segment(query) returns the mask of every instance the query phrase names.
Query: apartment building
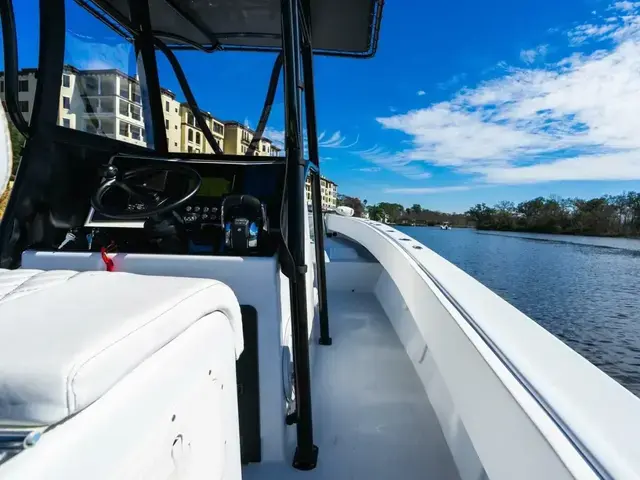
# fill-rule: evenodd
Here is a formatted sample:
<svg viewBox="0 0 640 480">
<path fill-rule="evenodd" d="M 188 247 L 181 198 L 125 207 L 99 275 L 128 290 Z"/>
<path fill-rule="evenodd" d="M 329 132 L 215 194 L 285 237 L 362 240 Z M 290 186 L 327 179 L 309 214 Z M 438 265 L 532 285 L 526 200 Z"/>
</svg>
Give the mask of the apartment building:
<svg viewBox="0 0 640 480">
<path fill-rule="evenodd" d="M 210 144 L 206 140 L 202 131 L 197 124 L 195 118 L 187 102 L 180 104 L 181 140 L 183 151 L 198 153 L 215 153 Z M 201 111 L 203 117 L 205 122 L 211 131 L 214 138 L 218 143 L 224 153 L 225 135 L 225 126 L 223 122 L 213 117 L 209 112 Z"/>
<path fill-rule="evenodd" d="M 168 90 L 163 89 L 161 94 L 165 123 L 165 127 L 167 134 L 168 148 L 170 152 L 179 152 L 183 151 L 182 137 L 181 106 L 180 102 L 177 101 L 174 94 Z"/>
<path fill-rule="evenodd" d="M 325 177 L 321 177 L 321 188 L 322 210 L 335 209 L 337 206 L 337 184 Z M 305 189 L 307 202 L 310 205 L 312 200 L 311 183 L 310 177 L 308 177 L 305 185 Z"/>
<path fill-rule="evenodd" d="M 147 146 L 149 138 L 145 129 L 139 80 L 116 69 L 82 70 L 66 65 L 63 72 L 58 118 L 58 125 L 108 137 L 142 146 Z M 169 152 L 214 153 L 213 149 L 205 139 L 188 104 L 177 101 L 174 92 L 162 88 L 162 101 Z M 236 121 L 223 121 L 215 118 L 209 112 L 201 111 L 213 135 L 225 153 L 242 155 L 246 153 L 255 132 Z M 37 69 L 24 69 L 19 72 L 19 106 L 26 120 L 30 121 L 33 108 L 37 79 Z M 277 156 L 281 150 L 269 138 L 262 138 L 254 155 L 261 156 Z M 0 97 L 4 100 L 5 91 L 4 74 L 0 72 Z"/>
<path fill-rule="evenodd" d="M 19 73 L 18 86 L 18 93 L 19 107 L 26 121 L 29 122 L 33 111 L 33 98 L 35 91 L 37 80 L 37 69 L 33 68 L 22 69 Z M 4 72 L 0 72 L 0 96 L 4 104 L 5 92 Z"/>
<path fill-rule="evenodd" d="M 246 126 L 235 121 L 224 122 L 225 132 L 224 153 L 239 155 L 245 155 L 248 149 L 255 132 Z M 278 156 L 281 149 L 274 145 L 270 139 L 266 138 L 262 138 L 258 143 L 258 147 L 253 154 L 259 156 Z"/>
<path fill-rule="evenodd" d="M 138 80 L 116 69 L 80 70 L 70 66 L 65 66 L 63 72 L 58 115 L 58 124 L 65 127 L 84 131 L 143 146 L 148 145 L 148 139 L 145 131 L 140 88 Z M 169 107 L 165 111 L 165 120 L 170 151 L 181 151 L 180 134 L 180 105 L 171 91 L 162 89 L 162 102 Z M 37 69 L 22 69 L 19 74 L 19 98 L 20 108 L 26 120 L 30 121 L 33 108 L 37 79 Z M 0 78 L 0 94 L 4 101 L 4 74 Z"/>
</svg>

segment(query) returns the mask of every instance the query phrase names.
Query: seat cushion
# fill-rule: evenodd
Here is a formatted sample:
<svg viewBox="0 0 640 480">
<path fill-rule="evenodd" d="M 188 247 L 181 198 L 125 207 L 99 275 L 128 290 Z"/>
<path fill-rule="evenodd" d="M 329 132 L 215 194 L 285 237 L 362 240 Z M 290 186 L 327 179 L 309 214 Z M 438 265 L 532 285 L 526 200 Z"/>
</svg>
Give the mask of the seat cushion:
<svg viewBox="0 0 640 480">
<path fill-rule="evenodd" d="M 135 275 L 127 273 L 18 270 L 0 270 L 0 405 L 0 424 L 52 424 L 84 408 L 99 398 L 129 372 L 200 319 L 214 312 L 222 312 L 229 321 L 234 334 L 236 356 L 243 351 L 243 341 L 240 308 L 232 289 L 217 280 Z"/>
<path fill-rule="evenodd" d="M 78 273 L 70 270 L 60 270 L 44 272 L 40 270 L 28 269 L 8 270 L 0 269 L 0 302 L 11 299 L 34 292 L 41 289 L 46 288 L 65 281 Z"/>
</svg>

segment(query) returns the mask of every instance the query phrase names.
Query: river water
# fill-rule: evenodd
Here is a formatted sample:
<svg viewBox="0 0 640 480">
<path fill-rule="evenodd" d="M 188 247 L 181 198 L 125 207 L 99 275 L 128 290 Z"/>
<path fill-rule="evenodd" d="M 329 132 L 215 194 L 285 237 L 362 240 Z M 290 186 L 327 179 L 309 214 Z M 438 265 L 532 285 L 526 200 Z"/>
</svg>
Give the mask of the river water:
<svg viewBox="0 0 640 480">
<path fill-rule="evenodd" d="M 472 229 L 455 229 L 444 231 L 438 228 L 422 227 L 397 227 L 453 263 L 494 291 L 638 396 L 640 396 L 640 240 L 629 239 L 493 232 L 479 232 Z"/>
</svg>

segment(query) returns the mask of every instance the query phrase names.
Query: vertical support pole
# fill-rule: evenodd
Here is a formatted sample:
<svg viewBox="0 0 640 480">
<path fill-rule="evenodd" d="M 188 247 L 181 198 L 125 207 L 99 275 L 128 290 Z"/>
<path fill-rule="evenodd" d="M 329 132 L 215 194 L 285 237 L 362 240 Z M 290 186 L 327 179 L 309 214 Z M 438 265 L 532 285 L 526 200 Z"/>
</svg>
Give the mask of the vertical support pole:
<svg viewBox="0 0 640 480">
<path fill-rule="evenodd" d="M 304 82 L 305 110 L 306 116 L 309 159 L 315 166 L 315 173 L 311 178 L 313 220 L 315 236 L 316 264 L 318 279 L 320 332 L 319 345 L 332 345 L 332 340 L 330 336 L 326 282 L 325 252 L 324 243 L 324 223 L 322 217 L 321 177 L 320 173 L 319 154 L 315 105 L 315 91 L 313 73 L 313 53 L 311 39 L 308 37 L 303 40 L 302 55 Z"/>
<path fill-rule="evenodd" d="M 61 0 L 40 0 L 40 36 L 39 43 L 38 78 L 30 123 L 31 137 L 45 135 L 48 141 L 53 139 L 59 115 L 59 105 L 64 61 L 66 24 L 65 2 Z"/>
<path fill-rule="evenodd" d="M 18 58 L 17 35 L 12 1 L 0 1 L 0 16 L 2 24 L 2 36 L 5 73 L 4 77 L 5 87 L 5 101 L 8 115 L 14 125 L 23 135 L 28 136 L 29 126 L 24 117 L 19 107 L 18 84 Z"/>
<path fill-rule="evenodd" d="M 137 61 L 142 63 L 142 67 L 139 72 L 141 81 L 142 110 L 145 126 L 145 133 L 148 139 L 151 131 L 152 133 L 151 139 L 155 150 L 162 153 L 168 152 L 168 144 L 162 105 L 161 90 L 156 60 L 154 36 L 152 31 L 149 8 L 149 0 L 128 0 L 132 24 L 139 33 L 134 37 L 134 43 Z M 145 97 L 148 103 L 148 108 L 145 108 Z M 152 117 L 149 119 L 149 112 Z"/>
<path fill-rule="evenodd" d="M 286 184 L 288 200 L 288 221 L 287 244 L 293 258 L 294 266 L 293 276 L 290 280 L 293 352 L 296 393 L 297 445 L 293 461 L 294 469 L 307 470 L 314 469 L 317 463 L 318 449 L 313 443 L 313 431 L 309 355 L 306 283 L 305 245 L 304 224 L 307 214 L 304 186 L 306 173 L 304 160 L 301 122 L 300 87 L 300 43 L 298 27 L 299 18 L 297 0 L 281 0 L 281 18 L 284 74 L 285 118 L 285 144 L 287 160 L 287 173 Z"/>
<path fill-rule="evenodd" d="M 320 336 L 318 341 L 320 345 L 328 346 L 333 344 L 330 333 L 326 281 L 325 252 L 324 243 L 324 224 L 322 214 L 321 179 L 319 171 L 315 171 L 311 180 L 313 221 L 315 236 L 316 270 L 318 277 L 319 315 Z M 311 133 L 309 128 L 309 138 L 311 138 Z"/>
</svg>

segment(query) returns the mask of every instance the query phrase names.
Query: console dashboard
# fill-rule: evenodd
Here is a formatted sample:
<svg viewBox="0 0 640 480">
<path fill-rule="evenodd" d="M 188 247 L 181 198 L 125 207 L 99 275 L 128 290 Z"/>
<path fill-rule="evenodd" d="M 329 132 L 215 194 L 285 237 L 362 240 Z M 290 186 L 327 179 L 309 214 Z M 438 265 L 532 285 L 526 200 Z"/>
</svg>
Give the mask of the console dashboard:
<svg viewBox="0 0 640 480">
<path fill-rule="evenodd" d="M 238 175 L 237 169 L 228 164 L 213 164 L 202 162 L 188 162 L 188 166 L 199 172 L 202 180 L 201 186 L 195 196 L 175 211 L 185 225 L 195 227 L 220 226 L 220 214 L 222 201 L 225 196 L 236 192 L 236 179 Z M 144 228 L 145 219 L 127 221 L 111 219 L 102 215 L 91 208 L 85 222 L 84 227 L 119 228 Z M 181 184 L 180 179 L 175 179 L 164 173 L 149 178 L 146 182 L 146 187 L 154 190 L 161 194 L 173 194 L 182 192 L 188 187 Z M 112 200 L 121 205 L 125 211 L 132 212 L 145 210 L 145 205 L 127 195 L 125 199 L 120 191 L 120 197 Z M 118 168 L 125 169 L 137 168 L 141 163 L 139 158 L 121 158 L 117 157 L 112 161 Z"/>
<path fill-rule="evenodd" d="M 115 156 L 110 162 L 121 173 L 141 167 L 160 166 L 158 162 L 177 161 L 197 171 L 201 178 L 201 185 L 195 194 L 171 213 L 180 220 L 180 226 L 174 246 L 162 253 L 201 254 L 221 254 L 225 249 L 221 245 L 224 241 L 224 227 L 220 218 L 222 203 L 226 196 L 234 194 L 250 195 L 259 199 L 269 219 L 269 228 L 279 228 L 285 172 L 284 158 L 262 159 L 257 157 L 244 161 L 237 157 L 227 160 L 188 158 L 177 160 L 139 157 Z M 110 241 L 120 245 L 128 245 L 127 250 L 133 253 L 147 253 L 147 247 L 151 248 L 145 226 L 149 219 L 125 220 L 116 220 L 109 218 L 90 208 L 84 224 L 83 233 L 100 232 L 106 244 Z M 180 198 L 191 188 L 185 178 L 171 173 L 161 172 L 144 179 L 145 188 L 151 189 L 162 196 L 174 195 Z M 130 212 L 146 210 L 146 206 L 118 188 L 116 194 L 109 202 L 122 210 Z M 259 255 L 271 255 L 276 251 L 268 238 L 260 249 Z"/>
</svg>

